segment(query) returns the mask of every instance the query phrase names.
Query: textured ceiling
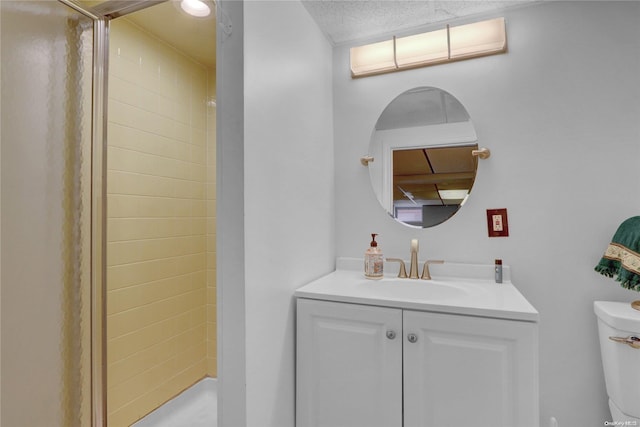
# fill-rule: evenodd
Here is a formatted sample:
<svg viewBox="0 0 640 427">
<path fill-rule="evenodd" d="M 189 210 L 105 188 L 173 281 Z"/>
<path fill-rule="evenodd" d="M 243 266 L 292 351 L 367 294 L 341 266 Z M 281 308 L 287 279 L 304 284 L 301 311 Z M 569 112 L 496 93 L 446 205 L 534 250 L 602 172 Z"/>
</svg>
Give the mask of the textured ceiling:
<svg viewBox="0 0 640 427">
<path fill-rule="evenodd" d="M 302 0 L 303 4 L 329 40 L 335 45 L 364 40 L 378 36 L 405 31 L 440 22 L 453 20 L 459 18 L 502 10 L 544 0 L 520 0 L 498 1 L 472 0 L 465 1 L 449 0 Z"/>
<path fill-rule="evenodd" d="M 303 4 L 330 42 L 335 45 L 358 42 L 384 35 L 396 34 L 437 23 L 498 11 L 531 3 L 550 0 L 509 0 L 505 1 L 471 0 L 464 1 L 452 0 L 301 0 Z M 215 67 L 215 15 L 205 19 L 190 18 L 180 11 L 176 0 L 172 0 L 126 16 L 126 18 L 209 67 Z M 108 2 L 103 0 L 87 0 L 82 3 L 98 6 Z M 214 0 L 205 0 L 212 4 Z"/>
</svg>

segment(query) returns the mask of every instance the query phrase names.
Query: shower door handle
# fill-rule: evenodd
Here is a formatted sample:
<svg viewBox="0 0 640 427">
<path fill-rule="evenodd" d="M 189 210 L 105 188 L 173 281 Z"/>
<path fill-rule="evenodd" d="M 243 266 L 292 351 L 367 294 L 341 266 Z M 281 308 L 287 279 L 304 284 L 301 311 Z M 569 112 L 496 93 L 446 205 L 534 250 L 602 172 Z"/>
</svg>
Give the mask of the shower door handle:
<svg viewBox="0 0 640 427">
<path fill-rule="evenodd" d="M 625 338 L 623 337 L 618 337 L 610 336 L 609 339 L 616 342 L 620 343 L 625 344 L 635 349 L 640 349 L 640 338 L 639 338 L 635 336 L 630 336 Z"/>
</svg>

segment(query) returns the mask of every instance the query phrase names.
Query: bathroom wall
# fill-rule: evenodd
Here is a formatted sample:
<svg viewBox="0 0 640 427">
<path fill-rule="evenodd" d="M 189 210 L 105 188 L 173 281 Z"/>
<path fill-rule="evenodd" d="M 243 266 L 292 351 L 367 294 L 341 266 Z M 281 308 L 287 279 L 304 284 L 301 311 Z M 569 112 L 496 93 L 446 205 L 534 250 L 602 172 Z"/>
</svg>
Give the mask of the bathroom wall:
<svg viewBox="0 0 640 427">
<path fill-rule="evenodd" d="M 221 249 L 217 254 L 217 290 L 218 312 L 217 318 L 218 356 L 218 426 L 246 426 L 246 389 L 246 321 L 245 298 L 244 167 L 244 58 L 243 51 L 244 41 L 243 2 L 220 1 L 216 12 L 232 23 L 231 31 L 224 31 L 218 25 L 216 55 L 216 74 L 219 87 L 217 94 L 216 128 L 217 150 L 216 188 L 217 192 L 217 222 L 216 245 Z"/>
<path fill-rule="evenodd" d="M 0 298 L 1 296 L 1 288 L 2 266 L 2 252 L 1 248 L 2 246 L 0 243 Z M 2 376 L 2 341 L 0 338 L 0 379 Z M 2 419 L 2 388 L 0 385 L 0 424 Z M 1 172 L 0 174 L 0 212 L 2 212 L 2 193 L 1 176 Z M 2 305 L 0 302 L 0 331 L 2 331 Z M 0 35 L 2 30 L 2 9 L 0 6 Z M 2 242 L 2 237 L 1 226 L 0 229 L 0 242 Z M 0 148 L 0 166 L 1 164 L 1 150 Z M 0 135 L 1 133 L 1 119 L 0 121 Z M 0 67 L 0 78 L 2 71 Z"/>
<path fill-rule="evenodd" d="M 332 270 L 334 265 L 334 189 L 331 74 L 331 48 L 300 2 L 283 1 L 244 2 L 244 187 L 238 188 L 227 181 L 222 184 L 223 191 L 244 191 L 244 268 L 244 308 L 246 315 L 246 329 L 236 333 L 235 326 L 227 325 L 224 338 L 240 340 L 245 332 L 246 354 L 246 425 L 258 427 L 272 426 L 285 427 L 294 425 L 295 352 L 294 345 L 295 310 L 292 295 L 296 288 Z M 218 163 L 224 167 L 228 164 L 224 158 Z M 229 422 L 220 425 L 240 425 Z M 239 142 L 229 139 L 226 144 Z M 227 229 L 219 222 L 219 229 Z M 228 308 L 223 300 L 223 310 Z"/>
<path fill-rule="evenodd" d="M 408 257 L 410 238 L 420 239 L 420 259 L 443 259 L 454 262 L 491 263 L 498 257 L 511 266 L 513 282 L 540 312 L 540 371 L 541 425 L 547 425 L 551 416 L 556 416 L 560 426 L 601 426 L 610 419 L 602 372 L 593 300 L 629 301 L 639 296 L 620 288 L 617 283 L 592 271 L 621 221 L 640 212 L 638 193 L 638 160 L 640 156 L 640 26 L 640 4 L 636 2 L 550 2 L 505 12 L 509 49 L 507 54 L 360 79 L 349 78 L 348 45 L 334 49 L 334 114 L 336 190 L 336 256 L 361 257 L 372 231 L 379 233 L 380 246 L 387 256 Z M 385 106 L 402 91 L 419 86 L 437 86 L 456 96 L 467 109 L 475 125 L 480 145 L 491 149 L 492 157 L 480 161 L 477 180 L 465 207 L 448 222 L 427 230 L 412 229 L 398 224 L 381 209 L 370 185 L 368 171 L 358 160 L 366 154 L 373 126 Z M 508 208 L 510 238 L 487 238 L 486 209 Z"/>
<path fill-rule="evenodd" d="M 111 22 L 108 147 L 107 354 L 108 417 L 110 427 L 127 426 L 202 378 L 215 375 L 215 332 L 215 244 L 215 188 L 215 169 L 209 172 L 207 166 L 215 163 L 213 140 L 216 131 L 207 125 L 215 113 L 207 111 L 206 98 L 215 96 L 214 73 L 122 19 Z"/>
</svg>

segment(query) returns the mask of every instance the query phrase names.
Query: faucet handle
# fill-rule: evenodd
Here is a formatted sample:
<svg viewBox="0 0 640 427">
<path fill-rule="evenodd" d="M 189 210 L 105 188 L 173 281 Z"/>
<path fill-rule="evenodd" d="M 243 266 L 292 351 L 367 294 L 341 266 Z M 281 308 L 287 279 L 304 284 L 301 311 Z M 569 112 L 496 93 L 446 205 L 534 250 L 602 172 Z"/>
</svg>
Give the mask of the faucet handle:
<svg viewBox="0 0 640 427">
<path fill-rule="evenodd" d="M 421 279 L 426 280 L 430 280 L 431 278 L 429 268 L 429 264 L 443 264 L 445 260 L 426 260 L 424 264 L 423 271 L 421 277 Z"/>
<path fill-rule="evenodd" d="M 398 262 L 400 265 L 398 276 L 400 278 L 407 278 L 406 268 L 405 264 L 403 260 L 398 258 L 386 258 L 385 260 L 389 262 Z"/>
</svg>

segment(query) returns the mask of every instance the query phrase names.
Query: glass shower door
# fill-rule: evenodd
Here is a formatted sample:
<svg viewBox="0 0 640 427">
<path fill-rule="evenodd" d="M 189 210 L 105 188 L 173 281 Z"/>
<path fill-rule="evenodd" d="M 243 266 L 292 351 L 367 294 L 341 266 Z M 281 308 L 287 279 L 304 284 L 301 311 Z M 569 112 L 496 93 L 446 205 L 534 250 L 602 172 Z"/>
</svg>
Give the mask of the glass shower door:
<svg viewBox="0 0 640 427">
<path fill-rule="evenodd" d="M 4 1 L 0 2 L 1 34 L 1 159 L 0 163 L 1 219 L 0 275 L 2 290 L 1 307 L 1 388 L 2 408 L 0 424 L 8 426 L 34 426 L 67 427 L 91 425 L 91 290 L 91 168 L 93 21 L 62 3 L 51 1 Z"/>
</svg>

